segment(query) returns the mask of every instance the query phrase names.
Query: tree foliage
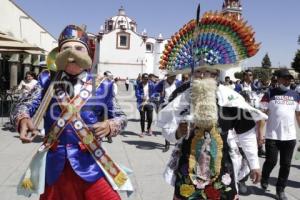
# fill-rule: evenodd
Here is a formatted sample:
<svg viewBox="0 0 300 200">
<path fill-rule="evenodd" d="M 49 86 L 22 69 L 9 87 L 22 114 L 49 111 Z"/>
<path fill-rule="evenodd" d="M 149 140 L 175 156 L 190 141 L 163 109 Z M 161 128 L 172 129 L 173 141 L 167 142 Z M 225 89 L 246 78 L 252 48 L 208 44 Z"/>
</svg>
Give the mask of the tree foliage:
<svg viewBox="0 0 300 200">
<path fill-rule="evenodd" d="M 254 79 L 255 78 L 263 81 L 267 81 L 271 79 L 272 75 L 272 70 L 268 68 L 257 68 L 253 70 Z"/>
<path fill-rule="evenodd" d="M 272 70 L 268 68 L 265 68 L 259 67 L 252 70 L 254 79 L 258 79 L 263 81 L 267 81 L 271 79 L 272 75 Z M 238 72 L 234 73 L 235 78 L 238 79 L 243 80 L 243 77 L 244 71 L 240 71 L 242 72 Z"/>
<path fill-rule="evenodd" d="M 294 58 L 293 63 L 292 61 L 291 66 L 296 72 L 300 72 L 300 50 L 297 50 L 297 51 Z"/>
<path fill-rule="evenodd" d="M 271 63 L 270 58 L 269 59 L 268 52 L 264 57 L 262 61 L 262 67 L 265 68 L 270 68 L 271 67 Z"/>
<path fill-rule="evenodd" d="M 235 78 L 238 79 L 242 80 L 243 78 L 243 71 L 239 72 L 235 72 L 234 75 Z"/>
</svg>

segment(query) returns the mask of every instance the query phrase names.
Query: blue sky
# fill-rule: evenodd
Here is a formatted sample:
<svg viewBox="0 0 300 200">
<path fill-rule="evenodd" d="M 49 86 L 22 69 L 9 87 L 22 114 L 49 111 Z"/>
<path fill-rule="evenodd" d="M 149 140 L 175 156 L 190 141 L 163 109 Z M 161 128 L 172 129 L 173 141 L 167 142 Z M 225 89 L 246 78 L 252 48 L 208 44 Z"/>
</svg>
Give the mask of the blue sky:
<svg viewBox="0 0 300 200">
<path fill-rule="evenodd" d="M 195 17 L 197 3 L 201 3 L 201 9 L 202 13 L 209 10 L 220 10 L 224 0 L 87 0 L 83 1 L 73 0 L 51 0 L 46 1 L 38 0 L 13 0 L 18 5 L 52 34 L 57 38 L 62 29 L 68 24 L 86 24 L 89 32 L 96 33 L 105 20 L 117 14 L 118 9 L 123 6 L 128 16 L 136 21 L 138 25 L 138 32 L 142 32 L 145 28 L 149 36 L 157 37 L 160 32 L 164 37 L 168 38 L 191 19 Z M 247 65 L 251 66 L 255 65 L 260 67 L 263 56 L 268 53 L 273 66 L 284 65 L 289 67 L 295 55 L 296 50 L 300 49 L 300 45 L 297 44 L 298 35 L 300 35 L 300 0 L 287 0 L 283 1 L 275 0 L 242 0 L 243 12 L 243 16 L 254 29 L 256 33 L 256 40 L 262 43 L 261 49 L 257 55 L 247 61 Z"/>
</svg>

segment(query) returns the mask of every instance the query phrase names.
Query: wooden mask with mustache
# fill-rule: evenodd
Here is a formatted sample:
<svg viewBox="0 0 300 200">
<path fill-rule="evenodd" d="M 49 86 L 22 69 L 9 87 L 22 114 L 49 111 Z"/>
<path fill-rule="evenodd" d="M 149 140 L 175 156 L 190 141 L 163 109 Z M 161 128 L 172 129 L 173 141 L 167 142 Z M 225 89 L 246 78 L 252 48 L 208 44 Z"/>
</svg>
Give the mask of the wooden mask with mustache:
<svg viewBox="0 0 300 200">
<path fill-rule="evenodd" d="M 55 63 L 57 67 L 57 70 L 64 70 L 68 63 L 75 62 L 80 68 L 85 69 L 90 69 L 92 64 L 92 62 L 91 58 L 88 53 L 89 52 L 81 52 L 74 49 L 68 49 L 63 51 L 62 51 L 57 55 Z"/>
</svg>

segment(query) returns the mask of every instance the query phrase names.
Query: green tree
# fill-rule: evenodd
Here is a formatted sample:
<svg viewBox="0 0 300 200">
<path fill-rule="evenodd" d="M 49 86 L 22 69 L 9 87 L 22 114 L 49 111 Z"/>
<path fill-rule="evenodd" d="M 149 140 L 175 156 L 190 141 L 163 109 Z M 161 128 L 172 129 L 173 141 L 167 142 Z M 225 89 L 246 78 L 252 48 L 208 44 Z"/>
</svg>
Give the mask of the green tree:
<svg viewBox="0 0 300 200">
<path fill-rule="evenodd" d="M 235 72 L 234 75 L 235 78 L 238 79 L 242 80 L 243 78 L 243 71 L 239 72 Z"/>
<path fill-rule="evenodd" d="M 267 68 L 257 68 L 253 70 L 253 71 L 254 78 L 256 78 L 263 81 L 267 81 L 271 79 L 272 75 L 272 70 Z"/>
<path fill-rule="evenodd" d="M 297 72 L 299 73 L 300 71 L 300 50 L 297 50 L 297 51 L 294 58 L 293 62 L 291 63 L 291 67 Z"/>
<path fill-rule="evenodd" d="M 262 61 L 262 67 L 265 68 L 270 68 L 271 67 L 271 63 L 270 59 L 268 55 L 268 54 L 267 52 Z"/>
<path fill-rule="evenodd" d="M 253 78 L 256 79 L 262 80 L 263 81 L 267 81 L 271 79 L 272 75 L 272 70 L 268 68 L 267 68 L 258 67 L 253 70 L 252 69 L 253 74 Z M 243 79 L 243 77 L 244 71 L 240 71 L 242 72 L 235 72 L 234 75 L 236 79 L 244 80 Z"/>
</svg>

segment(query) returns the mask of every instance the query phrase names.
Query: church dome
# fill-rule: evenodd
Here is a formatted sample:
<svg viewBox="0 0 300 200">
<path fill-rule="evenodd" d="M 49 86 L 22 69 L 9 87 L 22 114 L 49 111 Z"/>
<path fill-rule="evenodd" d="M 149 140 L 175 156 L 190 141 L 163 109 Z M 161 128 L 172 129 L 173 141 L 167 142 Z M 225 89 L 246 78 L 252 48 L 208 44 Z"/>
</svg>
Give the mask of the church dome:
<svg viewBox="0 0 300 200">
<path fill-rule="evenodd" d="M 127 30 L 131 30 L 135 32 L 137 31 L 137 25 L 135 21 L 131 19 L 127 16 L 124 8 L 122 7 L 118 10 L 118 14 L 105 21 L 105 31 L 108 32 L 109 32 L 116 29 Z"/>
</svg>

